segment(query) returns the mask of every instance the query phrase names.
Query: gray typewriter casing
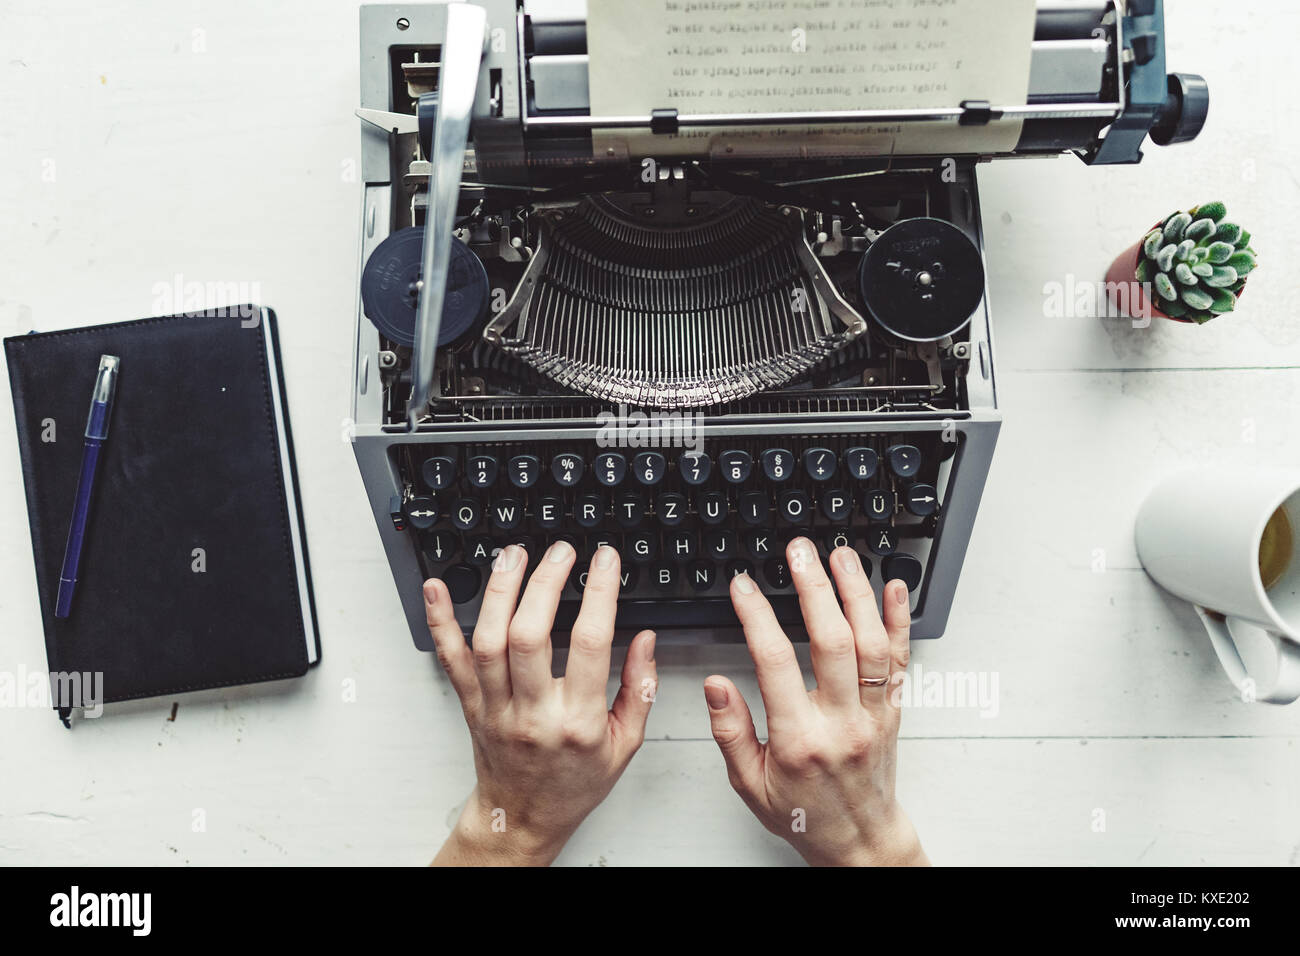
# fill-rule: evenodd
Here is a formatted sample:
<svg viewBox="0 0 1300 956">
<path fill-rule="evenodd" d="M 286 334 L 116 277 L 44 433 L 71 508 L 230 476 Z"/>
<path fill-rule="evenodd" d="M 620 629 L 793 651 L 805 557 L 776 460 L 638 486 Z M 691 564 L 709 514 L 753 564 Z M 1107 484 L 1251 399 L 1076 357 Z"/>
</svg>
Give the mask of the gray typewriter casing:
<svg viewBox="0 0 1300 956">
<path fill-rule="evenodd" d="M 887 382 L 851 401 L 779 399 L 705 418 L 704 436 L 756 437 L 801 434 L 837 435 L 942 432 L 958 446 L 946 466 L 943 508 L 924 562 L 926 583 L 914 600 L 912 637 L 935 638 L 944 632 L 1000 427 L 990 306 L 986 291 L 961 341 L 949 343 L 947 355 L 965 363 L 956 407 L 927 408 L 924 402 L 890 402 Z M 1048 155 L 1074 149 L 1087 162 L 1136 162 L 1138 146 L 1154 122 L 1173 123 L 1165 103 L 1162 22 L 1159 1 L 1144 19 L 1119 18 L 1110 3 L 1039 0 L 1039 33 L 1048 38 L 1035 41 L 1030 91 L 1019 155 Z M 408 396 L 391 394 L 384 381 L 379 333 L 365 316 L 357 296 L 352 391 L 355 454 L 414 642 L 420 650 L 434 650 L 425 622 L 421 591 L 423 575 L 415 535 L 395 524 L 393 502 L 404 490 L 397 455 L 402 446 L 591 438 L 600 423 L 593 417 L 548 416 L 543 408 L 515 417 L 467 399 L 463 414 L 430 417 L 412 433 L 394 403 Z M 508 140 L 537 101 L 581 107 L 585 94 L 585 58 L 565 54 L 520 56 L 525 15 L 560 48 L 585 24 L 545 3 L 487 0 L 488 29 L 500 28 L 506 42 L 485 47 L 475 111 L 497 112 L 484 129 Z M 440 4 L 381 4 L 361 7 L 361 108 L 379 111 L 394 110 L 398 65 L 415 48 L 436 48 L 442 43 Z M 413 136 L 403 137 L 363 122 L 360 264 L 403 222 L 401 189 Z M 946 199 L 952 221 L 983 249 L 975 165 L 986 156 L 958 156 Z M 742 639 L 738 626 L 683 630 L 664 620 L 659 639 L 674 642 L 727 642 Z M 1158 53 L 1136 70 L 1122 29 L 1153 31 Z M 1107 72 L 1128 77 L 1112 100 L 1104 98 Z M 461 615 L 462 624 L 472 627 L 475 606 Z M 1104 40 L 1083 30 L 1095 22 Z M 1191 138 L 1175 130 L 1170 138 Z"/>
</svg>

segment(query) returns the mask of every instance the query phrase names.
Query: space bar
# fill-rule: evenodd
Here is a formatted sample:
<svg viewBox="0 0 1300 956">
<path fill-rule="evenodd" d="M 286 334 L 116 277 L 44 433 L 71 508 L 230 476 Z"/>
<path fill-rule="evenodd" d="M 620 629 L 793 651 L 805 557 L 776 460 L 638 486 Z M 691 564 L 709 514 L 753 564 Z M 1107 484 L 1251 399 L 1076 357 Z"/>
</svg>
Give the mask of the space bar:
<svg viewBox="0 0 1300 956">
<path fill-rule="evenodd" d="M 729 598 L 686 598 L 653 600 L 629 599 L 620 600 L 617 608 L 616 629 L 620 631 L 632 631 L 648 628 L 659 630 L 678 628 L 739 628 L 740 624 Z M 790 595 L 776 595 L 768 597 L 779 621 L 800 622 L 801 618 L 797 597 Z M 562 601 L 557 610 L 554 628 L 567 630 L 572 627 L 580 608 L 579 601 Z"/>
</svg>

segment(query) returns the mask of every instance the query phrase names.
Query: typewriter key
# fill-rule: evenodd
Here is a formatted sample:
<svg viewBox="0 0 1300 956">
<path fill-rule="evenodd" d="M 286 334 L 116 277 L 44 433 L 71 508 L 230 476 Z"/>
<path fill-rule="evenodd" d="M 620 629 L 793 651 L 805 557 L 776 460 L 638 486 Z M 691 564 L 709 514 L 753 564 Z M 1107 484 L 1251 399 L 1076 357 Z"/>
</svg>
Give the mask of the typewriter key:
<svg viewBox="0 0 1300 956">
<path fill-rule="evenodd" d="M 444 531 L 435 531 L 427 534 L 423 539 L 423 549 L 427 559 L 433 563 L 444 563 L 452 559 L 457 551 L 459 546 L 455 538 L 451 533 Z"/>
<path fill-rule="evenodd" d="M 429 488 L 434 491 L 444 491 L 456 477 L 457 467 L 455 459 L 445 456 L 434 456 L 425 460 L 422 466 L 422 475 Z"/>
<path fill-rule="evenodd" d="M 678 526 L 687 517 L 688 505 L 686 497 L 680 493 L 672 492 L 667 492 L 659 495 L 655 500 L 655 512 L 661 524 L 668 527 Z"/>
<path fill-rule="evenodd" d="M 626 550 L 631 560 L 636 563 L 641 564 L 647 563 L 655 559 L 658 554 L 658 536 L 653 532 L 646 532 L 642 531 L 629 534 L 626 539 Z"/>
<path fill-rule="evenodd" d="M 872 526 L 867 529 L 865 536 L 867 546 L 874 554 L 884 556 L 892 554 L 898 548 L 898 536 L 894 529 L 888 526 Z"/>
<path fill-rule="evenodd" d="M 807 492 L 800 490 L 789 490 L 781 493 L 778 499 L 777 509 L 779 514 L 788 524 L 801 526 L 809 523 L 812 516 L 812 506 L 810 498 Z"/>
<path fill-rule="evenodd" d="M 905 480 L 913 478 L 919 472 L 921 461 L 921 455 L 919 449 L 911 445 L 902 444 L 890 446 L 886 452 L 886 457 L 890 470 L 898 477 Z"/>
<path fill-rule="evenodd" d="M 878 455 L 874 449 L 867 447 L 854 447 L 847 450 L 844 455 L 847 470 L 854 479 L 861 481 L 866 481 L 873 477 L 878 466 Z"/>
<path fill-rule="evenodd" d="M 735 532 L 727 529 L 722 529 L 705 533 L 703 541 L 703 551 L 706 557 L 715 560 L 726 560 L 735 557 L 737 543 Z"/>
<path fill-rule="evenodd" d="M 726 571 L 728 579 L 742 574 L 752 578 L 754 573 L 754 567 L 751 562 L 743 559 L 737 559 L 729 562 L 726 567 Z"/>
<path fill-rule="evenodd" d="M 492 502 L 489 507 L 489 520 L 493 528 L 502 531 L 512 531 L 522 522 L 524 514 L 524 506 L 519 500 L 512 498 L 501 498 Z"/>
<path fill-rule="evenodd" d="M 569 453 L 562 453 L 554 457 L 551 464 L 551 471 L 556 483 L 564 487 L 574 487 L 581 478 L 585 468 L 584 462 L 580 455 Z"/>
<path fill-rule="evenodd" d="M 687 484 L 696 486 L 704 484 L 708 480 L 712 467 L 712 461 L 708 453 L 698 452 L 684 452 L 678 460 L 678 464 L 681 476 Z"/>
<path fill-rule="evenodd" d="M 773 558 L 766 561 L 763 567 L 764 577 L 769 586 L 774 589 L 784 589 L 790 585 L 791 579 L 788 565 L 782 560 Z"/>
<path fill-rule="evenodd" d="M 744 541 L 746 550 L 754 559 L 761 559 L 770 557 L 778 551 L 781 547 L 773 530 L 769 528 L 761 528 L 745 532 Z"/>
<path fill-rule="evenodd" d="M 761 526 L 766 522 L 770 509 L 769 499 L 764 492 L 748 492 L 740 496 L 738 503 L 738 510 L 744 522 L 752 526 Z"/>
<path fill-rule="evenodd" d="M 835 475 L 837 464 L 837 458 L 834 452 L 824 448 L 811 448 L 804 452 L 803 461 L 805 471 L 810 478 L 815 481 L 826 481 Z"/>
<path fill-rule="evenodd" d="M 886 556 L 882 562 L 881 574 L 886 583 L 891 580 L 898 579 L 902 580 L 910 591 L 914 591 L 919 585 L 923 576 L 923 567 L 920 561 L 915 556 L 903 553 Z"/>
<path fill-rule="evenodd" d="M 532 455 L 519 455 L 511 458 L 508 464 L 507 472 L 510 483 L 521 490 L 534 486 L 541 474 L 541 464 L 540 459 Z"/>
<path fill-rule="evenodd" d="M 634 565 L 629 565 L 620 567 L 620 593 L 625 594 L 630 592 L 635 589 L 639 576 L 638 568 Z"/>
<path fill-rule="evenodd" d="M 895 502 L 890 491 L 882 489 L 874 489 L 861 499 L 861 509 L 864 516 L 873 521 L 880 521 L 888 519 L 894 512 Z"/>
<path fill-rule="evenodd" d="M 848 491 L 840 489 L 831 489 L 821 494 L 820 499 L 821 510 L 828 520 L 838 525 L 846 521 L 851 514 L 852 504 L 852 497 Z"/>
<path fill-rule="evenodd" d="M 648 487 L 658 484 L 663 478 L 667 469 L 667 462 L 665 456 L 657 452 L 647 452 L 636 455 L 633 462 L 633 472 L 637 480 Z"/>
<path fill-rule="evenodd" d="M 636 527 L 644 518 L 648 510 L 648 503 L 645 495 L 638 492 L 620 494 L 616 502 L 614 510 L 615 518 L 620 525 L 626 528 Z"/>
<path fill-rule="evenodd" d="M 605 512 L 605 505 L 601 496 L 594 494 L 582 494 L 575 499 L 573 516 L 576 523 L 586 529 L 593 529 L 600 524 Z"/>
<path fill-rule="evenodd" d="M 406 506 L 406 515 L 411 527 L 420 530 L 431 528 L 439 516 L 436 503 L 433 498 L 425 496 L 411 497 Z"/>
<path fill-rule="evenodd" d="M 698 496 L 696 500 L 696 510 L 701 521 L 710 526 L 718 525 L 726 520 L 729 508 L 727 496 L 720 492 L 707 492 Z"/>
<path fill-rule="evenodd" d="M 563 500 L 556 496 L 544 496 L 536 500 L 535 520 L 539 527 L 550 530 L 560 527 L 563 522 L 564 513 Z"/>
<path fill-rule="evenodd" d="M 677 532 L 668 536 L 665 540 L 665 548 L 666 556 L 679 560 L 694 558 L 698 552 L 698 542 L 696 536 L 691 532 Z"/>
<path fill-rule="evenodd" d="M 717 582 L 717 570 L 715 565 L 706 561 L 695 561 L 689 566 L 687 577 L 695 591 L 707 591 Z"/>
<path fill-rule="evenodd" d="M 741 484 L 749 478 L 753 463 L 751 455 L 747 452 L 742 450 L 731 450 L 722 452 L 720 460 L 720 467 L 725 480 L 732 484 Z"/>
<path fill-rule="evenodd" d="M 476 568 L 463 564 L 458 564 L 450 567 L 442 574 L 442 579 L 447 588 L 452 601 L 458 604 L 466 603 L 477 594 L 481 583 L 480 573 Z"/>
<path fill-rule="evenodd" d="M 413 347 L 422 268 L 423 228 L 411 227 L 393 233 L 377 247 L 366 262 L 361 279 L 361 290 L 364 313 L 385 337 L 400 345 Z M 490 292 L 488 276 L 482 262 L 462 241 L 452 238 L 447 286 L 437 347 L 442 348 L 469 337 L 486 315 Z"/>
<path fill-rule="evenodd" d="M 911 513 L 918 516 L 925 517 L 935 513 L 938 507 L 937 493 L 934 487 L 927 484 L 918 483 L 911 486 L 907 491 L 906 506 Z"/>
<path fill-rule="evenodd" d="M 469 483 L 476 488 L 489 488 L 495 483 L 499 466 L 498 460 L 495 456 L 484 454 L 470 458 L 467 465 L 466 473 Z"/>
<path fill-rule="evenodd" d="M 875 320 L 888 334 L 907 341 L 924 342 L 940 340 L 966 327 L 984 292 L 984 272 L 980 251 L 965 233 L 944 219 L 916 218 L 897 222 L 887 229 L 869 246 L 858 269 L 861 296 Z"/>
</svg>

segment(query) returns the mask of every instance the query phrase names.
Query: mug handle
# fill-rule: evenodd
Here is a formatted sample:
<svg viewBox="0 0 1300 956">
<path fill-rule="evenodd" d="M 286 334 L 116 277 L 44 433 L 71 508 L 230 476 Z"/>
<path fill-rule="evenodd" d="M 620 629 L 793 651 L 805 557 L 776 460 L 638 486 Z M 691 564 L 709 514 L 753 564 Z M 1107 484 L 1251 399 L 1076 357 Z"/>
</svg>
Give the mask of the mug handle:
<svg viewBox="0 0 1300 956">
<path fill-rule="evenodd" d="M 1278 704 L 1288 704 L 1300 698 L 1300 644 L 1285 635 L 1233 617 L 1225 617 L 1196 605 L 1195 609 L 1203 623 L 1220 662 L 1229 679 L 1245 699 Z M 1272 652 L 1276 657 L 1276 677 L 1267 685 L 1262 686 L 1249 674 L 1237 644 L 1245 646 L 1248 642 L 1256 645 L 1254 657 Z"/>
</svg>

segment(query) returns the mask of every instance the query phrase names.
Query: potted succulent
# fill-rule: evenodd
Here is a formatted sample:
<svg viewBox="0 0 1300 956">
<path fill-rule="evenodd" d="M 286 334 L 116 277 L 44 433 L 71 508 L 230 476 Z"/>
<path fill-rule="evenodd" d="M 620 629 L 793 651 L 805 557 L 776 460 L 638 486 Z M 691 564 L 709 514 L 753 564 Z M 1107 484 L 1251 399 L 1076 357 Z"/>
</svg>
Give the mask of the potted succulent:
<svg viewBox="0 0 1300 956">
<path fill-rule="evenodd" d="M 1113 301 L 1119 296 L 1131 316 L 1157 314 L 1177 321 L 1203 323 L 1234 308 L 1249 273 L 1256 267 L 1256 254 L 1250 246 L 1250 232 L 1227 220 L 1225 204 L 1215 201 L 1172 214 L 1114 260 L 1106 276 L 1107 290 Z M 1130 291 L 1120 293 L 1122 286 Z"/>
</svg>

